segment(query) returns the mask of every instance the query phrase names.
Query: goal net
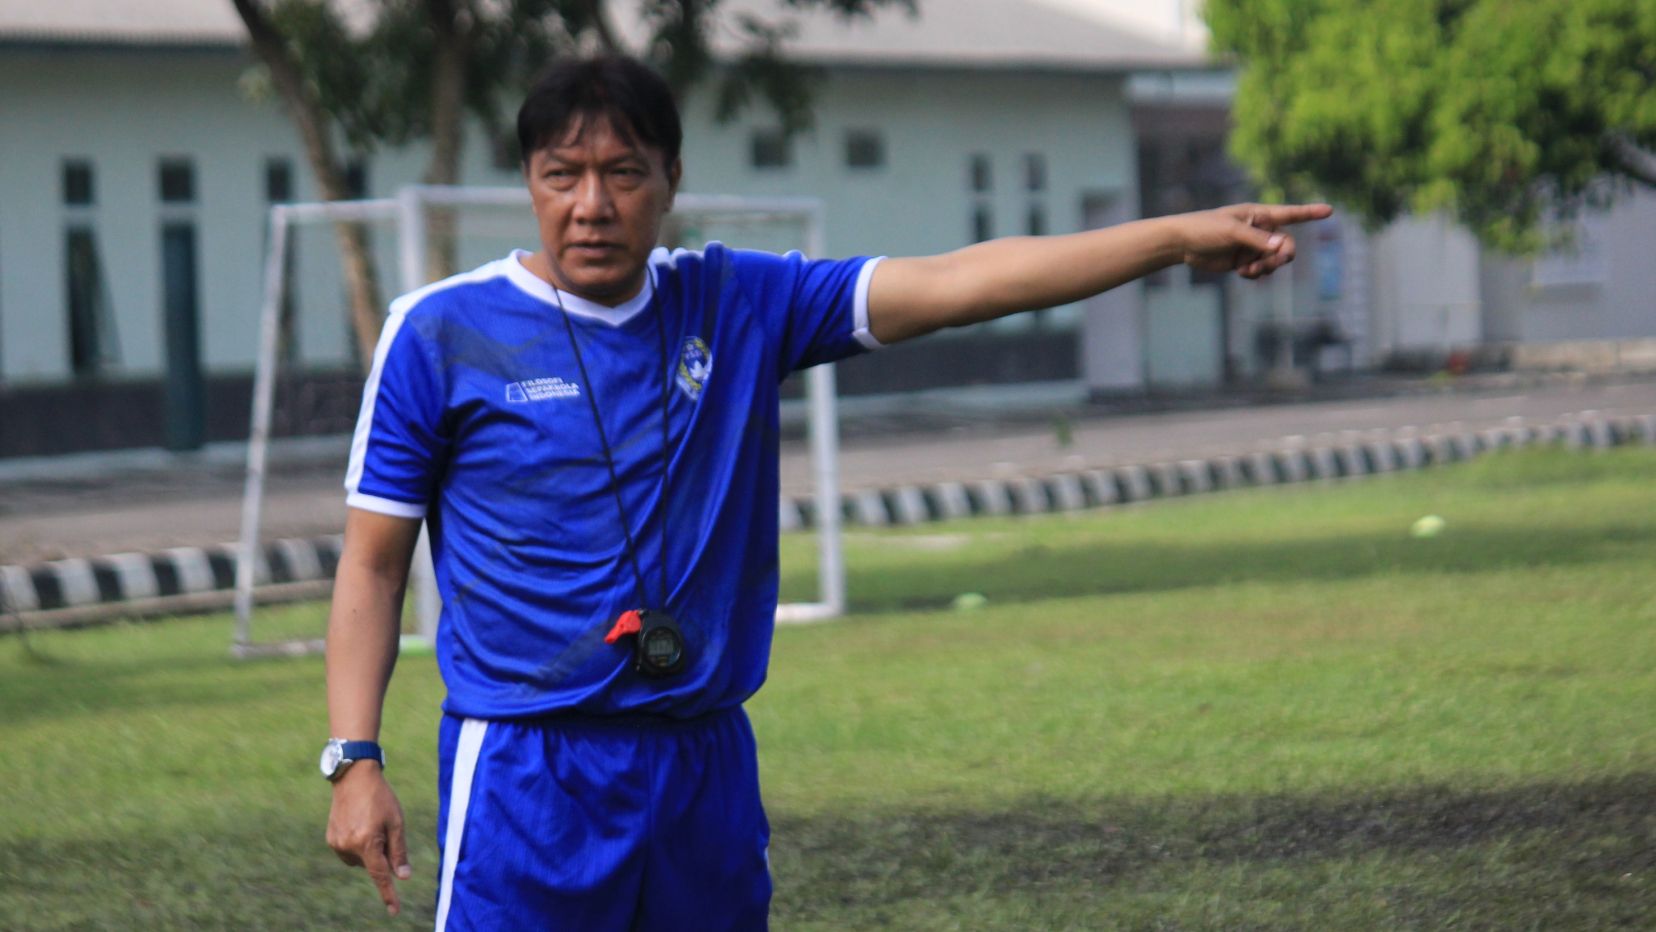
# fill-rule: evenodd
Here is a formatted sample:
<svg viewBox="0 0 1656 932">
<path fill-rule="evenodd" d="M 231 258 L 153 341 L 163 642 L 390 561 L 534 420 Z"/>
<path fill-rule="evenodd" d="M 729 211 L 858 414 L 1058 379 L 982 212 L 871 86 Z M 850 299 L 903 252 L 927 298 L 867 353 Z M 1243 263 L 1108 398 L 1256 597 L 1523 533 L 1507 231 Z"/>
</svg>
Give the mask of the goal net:
<svg viewBox="0 0 1656 932">
<path fill-rule="evenodd" d="M 304 422 L 320 408 L 338 443 L 327 447 L 320 469 L 312 459 L 309 471 L 343 478 L 348 454 L 346 408 L 338 382 L 360 391 L 360 373 L 342 378 L 357 357 L 334 226 L 345 221 L 365 227 L 378 279 L 387 295 L 412 291 L 432 281 L 431 257 L 447 251 L 455 272 L 473 268 L 518 249 L 532 249 L 539 240 L 525 189 L 410 186 L 388 199 L 273 205 L 270 210 L 246 478 L 236 577 L 234 655 L 245 656 L 315 650 L 321 646 L 321 629 L 294 631 L 292 626 L 255 620 L 256 597 L 272 575 L 267 555 L 293 543 L 279 540 L 285 508 L 279 507 L 285 457 L 273 457 L 273 437 L 310 431 Z M 824 364 L 806 372 L 806 429 L 810 450 L 809 476 L 783 475 L 783 489 L 808 489 L 817 554 L 817 576 L 812 599 L 778 606 L 778 622 L 821 621 L 841 614 L 846 603 L 837 471 L 838 441 L 833 367 Z M 696 248 L 714 239 L 736 247 L 824 254 L 822 203 L 808 198 L 757 198 L 680 194 L 663 230 L 664 245 Z M 441 608 L 423 531 L 411 573 L 412 612 L 405 612 L 404 646 L 430 645 Z"/>
</svg>

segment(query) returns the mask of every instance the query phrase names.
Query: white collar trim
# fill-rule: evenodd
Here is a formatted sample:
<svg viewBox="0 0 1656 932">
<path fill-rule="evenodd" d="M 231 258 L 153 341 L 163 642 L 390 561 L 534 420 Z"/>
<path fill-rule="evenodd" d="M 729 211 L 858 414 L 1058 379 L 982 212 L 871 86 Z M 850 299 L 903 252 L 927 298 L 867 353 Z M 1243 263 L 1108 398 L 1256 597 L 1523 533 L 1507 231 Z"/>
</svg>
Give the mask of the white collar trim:
<svg viewBox="0 0 1656 932">
<path fill-rule="evenodd" d="M 507 278 L 523 292 L 549 305 L 560 307 L 568 314 L 599 321 L 614 327 L 620 326 L 647 308 L 655 288 L 653 268 L 646 264 L 646 285 L 637 295 L 620 305 L 613 307 L 606 306 L 554 287 L 525 267 L 524 260 L 531 255 L 527 250 L 514 250 L 505 262 Z"/>
</svg>

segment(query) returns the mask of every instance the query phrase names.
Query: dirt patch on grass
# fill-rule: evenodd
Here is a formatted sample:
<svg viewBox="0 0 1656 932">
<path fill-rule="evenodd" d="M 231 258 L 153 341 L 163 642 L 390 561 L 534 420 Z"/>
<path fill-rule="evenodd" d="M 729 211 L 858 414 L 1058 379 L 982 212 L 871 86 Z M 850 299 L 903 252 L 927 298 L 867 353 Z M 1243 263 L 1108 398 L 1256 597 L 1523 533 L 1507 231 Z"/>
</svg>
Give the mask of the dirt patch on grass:
<svg viewBox="0 0 1656 932">
<path fill-rule="evenodd" d="M 1577 783 L 1539 783 L 1500 789 L 1470 790 L 1431 786 L 1393 793 L 1241 796 L 1152 800 L 1104 799 L 1085 802 L 1034 798 L 997 811 L 897 811 L 775 819 L 773 853 L 781 864 L 777 917 L 821 921 L 852 905 L 875 916 L 913 900 L 992 899 L 1047 890 L 1061 897 L 1127 895 L 1156 876 L 1266 876 L 1325 873 L 1358 873 L 1356 864 L 1397 863 L 1395 878 L 1364 888 L 1365 895 L 1407 906 L 1391 916 L 1428 929 L 1465 922 L 1477 927 L 1633 928 L 1656 914 L 1656 804 L 1656 773 Z M 1185 894 L 1246 902 L 1264 896 L 1257 881 L 1233 890 L 1194 888 Z M 1431 884 L 1406 880 L 1428 865 Z M 987 917 L 979 927 L 1000 926 Z"/>
</svg>

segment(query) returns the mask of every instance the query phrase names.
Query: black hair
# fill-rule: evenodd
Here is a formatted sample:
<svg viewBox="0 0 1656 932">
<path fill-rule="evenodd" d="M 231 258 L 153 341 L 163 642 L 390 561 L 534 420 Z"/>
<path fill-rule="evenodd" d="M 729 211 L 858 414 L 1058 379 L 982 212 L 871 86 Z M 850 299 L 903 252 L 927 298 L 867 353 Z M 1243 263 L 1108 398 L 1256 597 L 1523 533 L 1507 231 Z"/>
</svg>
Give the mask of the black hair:
<svg viewBox="0 0 1656 932">
<path fill-rule="evenodd" d="M 639 61 L 622 55 L 560 60 L 547 69 L 533 84 L 517 116 L 518 143 L 525 164 L 538 149 L 558 143 L 574 126 L 589 127 L 593 117 L 605 118 L 629 144 L 653 146 L 661 152 L 668 170 L 679 158 L 682 141 L 682 121 L 670 87 L 660 75 Z"/>
</svg>

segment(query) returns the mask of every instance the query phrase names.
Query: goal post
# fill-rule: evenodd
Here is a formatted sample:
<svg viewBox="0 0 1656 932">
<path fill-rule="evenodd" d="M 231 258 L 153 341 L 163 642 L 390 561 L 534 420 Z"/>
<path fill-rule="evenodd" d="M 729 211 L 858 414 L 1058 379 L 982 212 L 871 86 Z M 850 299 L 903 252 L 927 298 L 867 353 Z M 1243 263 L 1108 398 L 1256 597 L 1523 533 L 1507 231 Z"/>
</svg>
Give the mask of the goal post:
<svg viewBox="0 0 1656 932">
<path fill-rule="evenodd" d="M 255 589 L 261 552 L 260 539 L 278 364 L 279 332 L 284 301 L 288 298 L 288 271 L 294 229 L 301 224 L 330 224 L 342 222 L 385 223 L 395 220 L 397 201 L 386 199 L 352 201 L 278 204 L 270 206 L 249 431 L 249 439 L 240 532 L 236 554 L 234 608 L 236 619 L 232 655 L 238 657 L 312 651 L 321 648 L 321 637 L 265 644 L 255 641 L 252 629 Z"/>
<path fill-rule="evenodd" d="M 255 639 L 253 619 L 273 415 L 276 404 L 283 308 L 295 287 L 288 270 L 298 231 L 346 222 L 371 223 L 394 232 L 395 253 L 379 256 L 380 265 L 393 264 L 397 274 L 383 276 L 405 294 L 426 285 L 429 218 L 434 209 L 450 210 L 460 267 L 465 268 L 504 254 L 503 245 L 528 246 L 536 241 L 528 192 L 521 187 L 417 186 L 402 187 L 393 199 L 281 204 L 270 207 L 240 540 L 237 550 L 234 655 L 246 656 L 319 647 L 319 638 L 302 643 L 262 644 Z M 818 556 L 818 587 L 813 601 L 778 605 L 777 622 L 791 623 L 827 620 L 843 613 L 847 601 L 842 545 L 836 389 L 833 366 L 821 365 L 806 371 L 807 420 Z M 698 246 L 711 239 L 758 248 L 797 249 L 814 258 L 825 255 L 824 210 L 819 199 L 680 194 L 671 215 L 673 245 Z M 428 645 L 434 640 L 440 603 L 424 528 L 409 579 L 419 640 Z"/>
</svg>

